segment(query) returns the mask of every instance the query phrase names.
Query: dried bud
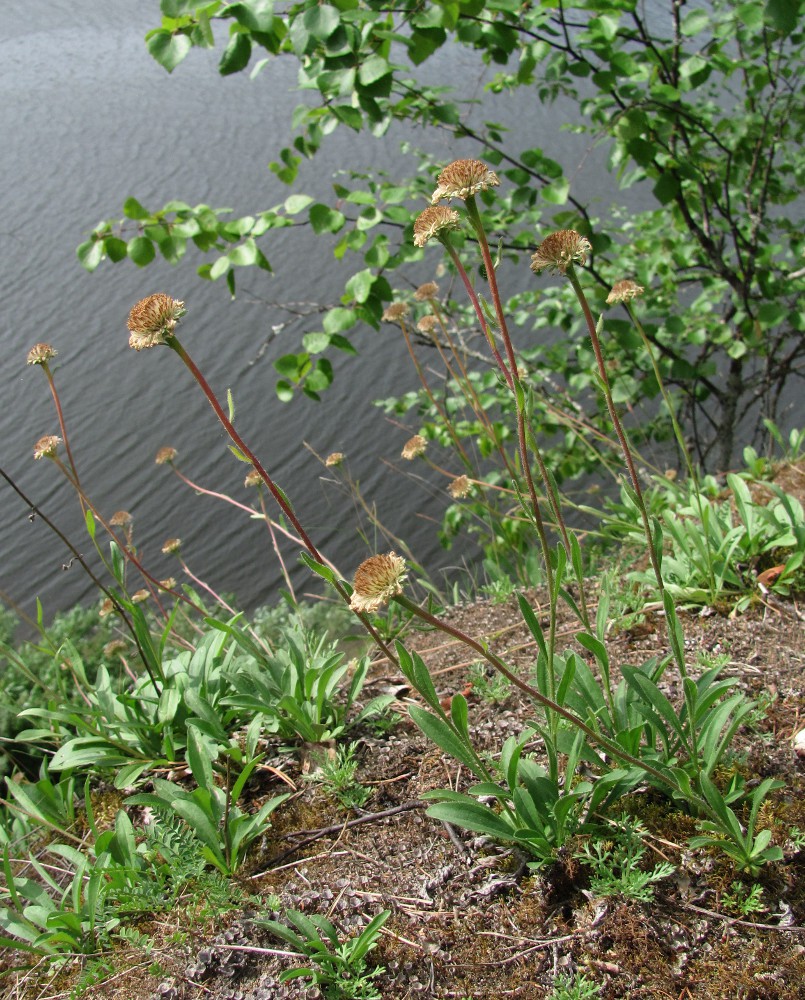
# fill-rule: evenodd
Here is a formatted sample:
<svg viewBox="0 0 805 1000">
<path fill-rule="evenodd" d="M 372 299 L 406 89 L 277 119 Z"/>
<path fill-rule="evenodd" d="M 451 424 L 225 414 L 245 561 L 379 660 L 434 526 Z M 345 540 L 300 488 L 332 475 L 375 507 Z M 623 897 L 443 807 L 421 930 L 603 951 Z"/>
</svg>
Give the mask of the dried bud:
<svg viewBox="0 0 805 1000">
<path fill-rule="evenodd" d="M 328 467 L 340 466 L 343 463 L 345 456 L 343 452 L 334 452 L 326 457 L 325 464 Z"/>
<path fill-rule="evenodd" d="M 439 292 L 439 286 L 434 282 L 426 282 L 418 287 L 413 294 L 416 301 L 427 301 L 436 298 Z"/>
<path fill-rule="evenodd" d="M 621 303 L 630 301 L 644 293 L 644 288 L 630 280 L 626 279 L 616 282 L 613 286 L 606 300 L 607 304 Z"/>
<path fill-rule="evenodd" d="M 410 461 L 420 456 L 425 453 L 427 446 L 427 442 L 425 438 L 420 435 L 413 435 L 405 444 L 401 453 L 402 458 Z"/>
<path fill-rule="evenodd" d="M 385 310 L 382 316 L 382 320 L 389 322 L 395 322 L 399 323 L 409 312 L 409 308 L 407 304 L 400 302 L 392 302 Z"/>
<path fill-rule="evenodd" d="M 56 456 L 58 445 L 62 443 L 62 439 L 55 435 L 47 435 L 40 438 L 34 446 L 33 453 L 34 460 L 39 460 L 43 458 L 55 458 Z"/>
<path fill-rule="evenodd" d="M 126 642 L 120 639 L 114 639 L 107 643 L 103 648 L 103 654 L 108 660 L 118 653 L 123 652 L 128 648 Z"/>
<path fill-rule="evenodd" d="M 417 331 L 430 335 L 438 323 L 437 317 L 432 314 L 424 316 L 417 322 Z"/>
<path fill-rule="evenodd" d="M 163 543 L 162 550 L 163 554 L 174 554 L 179 552 L 181 545 L 181 540 L 178 538 L 169 538 Z"/>
<path fill-rule="evenodd" d="M 487 167 L 483 162 L 473 159 L 461 159 L 453 162 L 444 168 L 438 177 L 437 186 L 432 197 L 431 201 L 434 206 L 442 199 L 458 198 L 465 199 L 492 186 L 498 186 L 500 182 L 496 174 Z"/>
<path fill-rule="evenodd" d="M 425 209 L 415 220 L 413 228 L 413 241 L 416 246 L 423 247 L 432 238 L 443 241 L 451 231 L 457 230 L 460 225 L 460 217 L 458 212 L 445 206 L 434 206 Z"/>
<path fill-rule="evenodd" d="M 253 487 L 258 487 L 263 485 L 263 480 L 259 472 L 253 468 L 246 476 L 244 480 L 244 486 L 248 488 Z"/>
<path fill-rule="evenodd" d="M 178 454 L 177 450 L 175 448 L 168 446 L 164 446 L 159 449 L 155 458 L 155 463 L 159 465 L 170 464 L 175 460 Z"/>
<path fill-rule="evenodd" d="M 31 365 L 46 365 L 58 353 L 49 344 L 43 343 L 38 343 L 28 352 L 26 364 Z"/>
<path fill-rule="evenodd" d="M 530 267 L 535 274 L 546 268 L 551 273 L 559 272 L 565 274 L 569 265 L 576 263 L 582 265 L 586 264 L 586 255 L 592 248 L 590 242 L 574 230 L 560 230 L 548 236 L 541 244 L 532 257 Z"/>
<path fill-rule="evenodd" d="M 471 491 L 471 484 L 469 479 L 466 475 L 462 475 L 452 480 L 448 487 L 448 491 L 454 499 L 459 499 L 468 496 Z"/>
<path fill-rule="evenodd" d="M 350 603 L 352 609 L 359 612 L 374 612 L 393 597 L 402 593 L 402 585 L 406 578 L 407 572 L 405 560 L 391 552 L 384 555 L 376 555 L 364 561 L 357 569 L 353 583 L 353 592 Z"/>
<path fill-rule="evenodd" d="M 167 590 L 174 590 L 176 586 L 177 582 L 175 578 L 171 577 L 159 581 L 159 585 L 162 589 Z"/>
<path fill-rule="evenodd" d="M 172 336 L 177 322 L 185 314 L 184 303 L 163 293 L 155 293 L 141 300 L 130 311 L 127 325 L 130 332 L 129 346 L 137 351 L 165 343 Z"/>
<path fill-rule="evenodd" d="M 133 517 L 128 511 L 120 510 L 115 512 L 110 519 L 110 525 L 117 527 L 129 527 L 133 522 Z"/>
<path fill-rule="evenodd" d="M 150 594 L 147 589 L 141 589 L 131 595 L 131 601 L 134 603 L 141 603 L 145 601 L 149 598 Z"/>
</svg>

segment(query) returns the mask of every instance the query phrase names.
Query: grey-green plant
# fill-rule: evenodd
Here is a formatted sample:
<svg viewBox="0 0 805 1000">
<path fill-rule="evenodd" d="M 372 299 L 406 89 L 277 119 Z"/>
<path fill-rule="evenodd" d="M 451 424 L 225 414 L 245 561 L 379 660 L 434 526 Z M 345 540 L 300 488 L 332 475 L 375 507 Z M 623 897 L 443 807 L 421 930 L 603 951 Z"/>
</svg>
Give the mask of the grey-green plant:
<svg viewBox="0 0 805 1000">
<path fill-rule="evenodd" d="M 304 978 L 321 987 L 324 994 L 330 1000 L 381 1000 L 382 996 L 374 980 L 386 970 L 382 966 L 368 967 L 366 957 L 375 947 L 382 928 L 391 915 L 391 910 L 384 910 L 372 918 L 359 934 L 344 939 L 338 928 L 326 918 L 317 914 L 307 915 L 295 910 L 288 910 L 285 915 L 294 929 L 280 922 L 266 919 L 256 919 L 254 923 L 267 929 L 274 935 L 293 947 L 308 963 L 283 972 L 280 977 L 282 982 L 298 978 Z"/>
<path fill-rule="evenodd" d="M 287 793 L 271 797 L 254 813 L 243 811 L 238 804 L 246 783 L 261 759 L 254 755 L 245 762 L 232 786 L 219 787 L 214 778 L 213 765 L 219 755 L 219 747 L 193 726 L 188 726 L 187 760 L 197 787 L 190 791 L 162 778 L 153 778 L 154 791 L 138 793 L 128 799 L 131 804 L 145 805 L 181 817 L 198 840 L 202 857 L 223 874 L 230 875 L 240 867 L 251 844 L 264 835 L 270 825 L 270 816 L 288 797 Z"/>
<path fill-rule="evenodd" d="M 641 863 L 646 853 L 645 838 L 648 832 L 643 823 L 624 815 L 615 821 L 615 832 L 600 831 L 599 835 L 586 840 L 575 856 L 590 869 L 590 892 L 597 897 L 618 896 L 647 903 L 653 899 L 655 883 L 671 876 L 677 868 L 669 862 L 663 860 L 647 870 Z"/>
<path fill-rule="evenodd" d="M 577 972 L 573 974 L 567 973 L 560 973 L 555 977 L 552 991 L 548 996 L 548 1000 L 597 1000 L 601 995 L 601 987 L 584 972 Z"/>
<path fill-rule="evenodd" d="M 306 776 L 309 782 L 318 784 L 328 796 L 334 799 L 345 809 L 359 809 L 365 806 L 372 793 L 370 789 L 364 786 L 357 780 L 356 776 L 360 763 L 357 752 L 359 744 L 355 742 L 338 745 L 332 757 L 326 754 L 317 762 L 317 766 Z"/>
</svg>

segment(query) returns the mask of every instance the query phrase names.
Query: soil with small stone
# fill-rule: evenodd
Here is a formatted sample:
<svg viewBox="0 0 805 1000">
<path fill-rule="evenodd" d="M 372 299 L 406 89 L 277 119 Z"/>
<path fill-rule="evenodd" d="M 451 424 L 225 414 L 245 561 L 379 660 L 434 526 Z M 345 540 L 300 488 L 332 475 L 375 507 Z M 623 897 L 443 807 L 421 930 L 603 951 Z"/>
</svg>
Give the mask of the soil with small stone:
<svg viewBox="0 0 805 1000">
<path fill-rule="evenodd" d="M 288 948 L 252 921 L 265 916 L 280 919 L 287 908 L 328 916 L 348 938 L 384 909 L 393 911 L 368 959 L 386 970 L 374 981 L 383 1000 L 419 997 L 534 1000 L 550 996 L 557 973 L 582 974 L 599 985 L 601 997 L 649 1000 L 794 1000 L 805 995 L 805 848 L 790 836 L 792 827 L 805 831 L 805 761 L 795 753 L 794 737 L 804 726 L 805 617 L 796 603 L 770 599 L 734 619 L 713 613 L 682 613 L 690 664 L 725 657 L 724 673 L 764 706 L 737 735 L 732 761 L 751 785 L 768 776 L 783 783 L 762 808 L 758 826 L 770 828 L 785 860 L 766 865 L 756 879 L 738 874 L 723 855 L 686 846 L 696 824 L 646 787 L 631 794 L 624 805 L 649 828 L 647 863 L 670 861 L 675 873 L 656 884 L 652 903 L 591 893 L 588 870 L 575 856 L 581 844 L 570 843 L 550 866 L 534 872 L 521 852 L 427 818 L 422 795 L 430 789 L 470 787 L 470 776 L 425 739 L 407 717 L 406 708 L 418 699 L 387 661 L 376 661 L 363 698 L 392 691 L 403 718 L 388 734 L 355 733 L 361 765 L 356 778 L 372 792 L 362 810 L 345 811 L 302 773 L 316 755 L 277 753 L 265 760 L 298 790 L 274 815 L 274 827 L 251 853 L 239 879 L 250 903 L 244 908 L 199 920 L 185 907 L 138 922 L 138 930 L 154 939 L 151 951 L 118 945 L 110 956 L 108 977 L 80 995 L 131 1000 L 291 1000 L 322 995 L 304 979 L 280 983 L 280 973 L 300 962 L 271 953 Z M 434 631 L 411 636 L 444 699 L 464 691 L 470 704 L 470 727 L 479 749 L 495 753 L 535 715 L 516 688 L 493 703 L 481 678 L 469 687 L 472 659 L 466 648 Z M 533 666 L 534 645 L 513 598 L 503 603 L 481 602 L 450 611 L 451 624 L 486 642 L 527 678 Z M 39 967 L 20 969 L 25 957 L 7 952 L 0 960 L 6 998 L 68 998 L 82 970 L 78 959 L 57 972 Z M 637 664 L 668 653 L 663 617 L 653 610 L 610 632 L 611 664 Z M 762 887 L 758 910 L 744 915 L 735 906 L 735 882 Z M 254 806 L 287 787 L 268 769 L 252 791 Z M 559 621 L 560 645 L 572 645 L 575 627 L 569 615 Z M 541 594 L 527 595 L 539 617 L 547 614 Z"/>
</svg>

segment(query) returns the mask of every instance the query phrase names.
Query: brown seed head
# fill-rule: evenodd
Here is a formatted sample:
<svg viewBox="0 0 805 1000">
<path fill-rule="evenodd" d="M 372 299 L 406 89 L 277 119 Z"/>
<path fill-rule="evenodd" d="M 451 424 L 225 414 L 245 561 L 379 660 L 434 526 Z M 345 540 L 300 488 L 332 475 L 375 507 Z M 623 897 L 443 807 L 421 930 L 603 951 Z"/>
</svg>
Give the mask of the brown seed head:
<svg viewBox="0 0 805 1000">
<path fill-rule="evenodd" d="M 630 301 L 644 293 L 643 287 L 628 279 L 618 281 L 614 284 L 606 300 L 607 304 L 621 303 Z"/>
<path fill-rule="evenodd" d="M 253 487 L 258 487 L 263 485 L 263 480 L 259 472 L 253 468 L 246 476 L 244 480 L 244 486 L 248 488 Z"/>
<path fill-rule="evenodd" d="M 459 499 L 468 496 L 471 491 L 471 485 L 470 481 L 466 475 L 462 475 L 452 480 L 448 487 L 448 491 L 454 499 Z"/>
<path fill-rule="evenodd" d="M 170 446 L 164 446 L 159 449 L 155 458 L 155 463 L 159 465 L 170 464 L 175 460 L 178 454 L 177 449 Z"/>
<path fill-rule="evenodd" d="M 433 194 L 431 201 L 434 206 L 442 199 L 456 198 L 465 199 L 492 186 L 498 186 L 500 182 L 496 174 L 487 167 L 483 162 L 473 159 L 461 159 L 453 162 L 444 168 L 439 175 L 436 189 Z"/>
<path fill-rule="evenodd" d="M 418 287 L 413 294 L 416 301 L 427 301 L 437 297 L 439 293 L 439 287 L 437 283 L 433 282 L 426 282 Z"/>
<path fill-rule="evenodd" d="M 178 538 L 169 538 L 163 543 L 162 550 L 163 554 L 173 554 L 179 552 L 181 545 L 181 540 Z"/>
<path fill-rule="evenodd" d="M 445 206 L 433 206 L 425 209 L 415 220 L 413 228 L 413 241 L 416 246 L 422 247 L 433 237 L 442 242 L 451 231 L 457 230 L 460 225 L 460 217 L 458 212 Z"/>
<path fill-rule="evenodd" d="M 167 578 L 159 581 L 159 585 L 162 589 L 169 590 L 173 590 L 176 586 L 177 580 L 171 576 Z"/>
<path fill-rule="evenodd" d="M 117 653 L 124 652 L 127 648 L 126 642 L 120 639 L 114 639 L 107 643 L 103 648 L 103 653 L 106 658 L 112 658 Z"/>
<path fill-rule="evenodd" d="M 163 293 L 155 293 L 141 300 L 130 311 L 127 325 L 130 332 L 129 346 L 137 351 L 165 343 L 172 336 L 177 322 L 185 314 L 184 303 Z"/>
<path fill-rule="evenodd" d="M 561 230 L 549 235 L 540 245 L 532 257 L 530 267 L 535 274 L 546 268 L 551 273 L 559 272 L 565 274 L 569 265 L 576 263 L 582 265 L 586 264 L 586 254 L 592 250 L 590 242 L 574 230 Z"/>
<path fill-rule="evenodd" d="M 133 517 L 128 511 L 120 510 L 115 512 L 110 519 L 110 525 L 117 527 L 129 527 L 133 522 Z"/>
<path fill-rule="evenodd" d="M 101 618 L 107 617 L 115 608 L 114 604 L 112 600 L 107 597 L 101 604 L 98 613 Z"/>
<path fill-rule="evenodd" d="M 402 585 L 407 575 L 405 560 L 391 552 L 386 554 L 372 556 L 361 564 L 356 571 L 353 583 L 354 591 L 349 605 L 355 611 L 369 613 L 375 611 L 393 597 L 402 593 Z"/>
<path fill-rule="evenodd" d="M 62 439 L 55 435 L 47 435 L 42 437 L 35 443 L 33 451 L 33 456 L 35 460 L 39 460 L 43 458 L 55 458 L 56 456 L 58 445 L 62 443 Z"/>
<path fill-rule="evenodd" d="M 432 314 L 428 314 L 420 319 L 417 324 L 417 331 L 430 335 L 438 323 L 437 317 Z"/>
<path fill-rule="evenodd" d="M 392 302 L 385 310 L 382 316 L 383 321 L 399 323 L 409 312 L 409 306 L 402 302 Z"/>
<path fill-rule="evenodd" d="M 57 353 L 53 347 L 45 343 L 38 343 L 28 352 L 26 364 L 31 365 L 46 365 Z"/>
<path fill-rule="evenodd" d="M 134 603 L 141 603 L 145 601 L 149 598 L 150 594 L 147 589 L 141 589 L 131 595 L 131 601 Z"/>
<path fill-rule="evenodd" d="M 333 452 L 326 457 L 325 464 L 328 467 L 340 466 L 343 463 L 345 456 L 343 452 Z"/>
<path fill-rule="evenodd" d="M 424 454 L 427 447 L 427 442 L 425 438 L 418 434 L 411 437 L 404 445 L 401 454 L 402 458 L 410 461 Z"/>
</svg>

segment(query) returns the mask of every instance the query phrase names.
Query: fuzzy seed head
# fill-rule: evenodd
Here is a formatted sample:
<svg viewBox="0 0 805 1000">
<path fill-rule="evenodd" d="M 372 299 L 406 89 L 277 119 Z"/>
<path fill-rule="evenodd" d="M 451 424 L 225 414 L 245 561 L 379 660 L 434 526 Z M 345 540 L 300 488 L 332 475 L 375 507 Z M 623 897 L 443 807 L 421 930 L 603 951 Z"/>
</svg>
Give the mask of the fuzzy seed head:
<svg viewBox="0 0 805 1000">
<path fill-rule="evenodd" d="M 58 354 L 53 347 L 45 343 L 38 343 L 28 352 L 26 364 L 31 365 L 45 365 Z"/>
<path fill-rule="evenodd" d="M 326 467 L 335 467 L 340 465 L 343 463 L 345 456 L 343 452 L 333 452 L 326 457 L 325 463 Z"/>
<path fill-rule="evenodd" d="M 115 512 L 110 519 L 110 525 L 117 527 L 129 527 L 133 522 L 133 517 L 128 511 L 120 510 Z"/>
<path fill-rule="evenodd" d="M 62 439 L 55 435 L 45 435 L 35 443 L 33 451 L 33 456 L 36 461 L 45 458 L 55 459 L 58 445 L 62 443 Z"/>
<path fill-rule="evenodd" d="M 606 300 L 606 304 L 624 303 L 642 295 L 645 289 L 631 280 L 626 279 L 618 281 L 614 284 Z"/>
<path fill-rule="evenodd" d="M 350 607 L 355 611 L 367 613 L 374 612 L 393 597 L 402 593 L 402 585 L 408 575 L 405 560 L 392 552 L 373 556 L 361 563 L 355 574 Z"/>
<path fill-rule="evenodd" d="M 181 540 L 178 538 L 169 538 L 162 544 L 162 554 L 173 554 L 178 553 L 181 547 Z"/>
<path fill-rule="evenodd" d="M 439 287 L 437 283 L 433 282 L 426 282 L 418 287 L 413 294 L 416 301 L 427 301 L 436 298 L 439 293 Z"/>
<path fill-rule="evenodd" d="M 402 302 L 392 302 L 385 310 L 382 316 L 383 321 L 394 323 L 400 323 L 408 313 L 409 309 L 408 305 Z"/>
<path fill-rule="evenodd" d="M 259 487 L 263 485 L 263 481 L 259 472 L 253 468 L 246 476 L 244 480 L 244 486 L 248 488 L 255 487 Z"/>
<path fill-rule="evenodd" d="M 178 320 L 185 314 L 184 302 L 176 300 L 164 293 L 155 293 L 141 300 L 130 311 L 127 325 L 130 332 L 129 346 L 138 351 L 166 343 L 168 338 L 172 337 Z"/>
<path fill-rule="evenodd" d="M 540 245 L 532 257 L 530 266 L 534 274 L 546 269 L 551 273 L 560 273 L 565 274 L 569 265 L 576 263 L 583 266 L 586 262 L 587 255 L 592 249 L 590 242 L 574 230 L 560 230 L 549 235 Z"/>
<path fill-rule="evenodd" d="M 178 454 L 177 449 L 170 446 L 164 446 L 159 449 L 155 458 L 155 463 L 158 465 L 171 464 L 176 458 Z"/>
<path fill-rule="evenodd" d="M 432 237 L 444 242 L 450 232 L 458 229 L 460 225 L 460 217 L 458 212 L 445 206 L 432 206 L 424 210 L 415 220 L 413 228 L 413 242 L 418 247 L 423 247 Z"/>
<path fill-rule="evenodd" d="M 436 189 L 433 194 L 431 201 L 434 206 L 442 199 L 459 198 L 464 200 L 487 188 L 499 185 L 499 180 L 496 174 L 481 161 L 473 159 L 461 159 L 453 162 L 444 168 L 439 175 Z"/>
<path fill-rule="evenodd" d="M 432 314 L 428 314 L 420 319 L 417 324 L 417 330 L 422 333 L 430 335 L 438 323 L 437 317 Z"/>
<path fill-rule="evenodd" d="M 470 481 L 466 475 L 461 475 L 451 481 L 448 487 L 448 491 L 454 499 L 459 499 L 468 496 L 471 491 L 471 485 Z"/>
<path fill-rule="evenodd" d="M 409 461 L 413 460 L 425 453 L 427 446 L 427 440 L 422 436 L 417 434 L 411 437 L 404 445 L 401 453 L 401 457 Z"/>
</svg>

